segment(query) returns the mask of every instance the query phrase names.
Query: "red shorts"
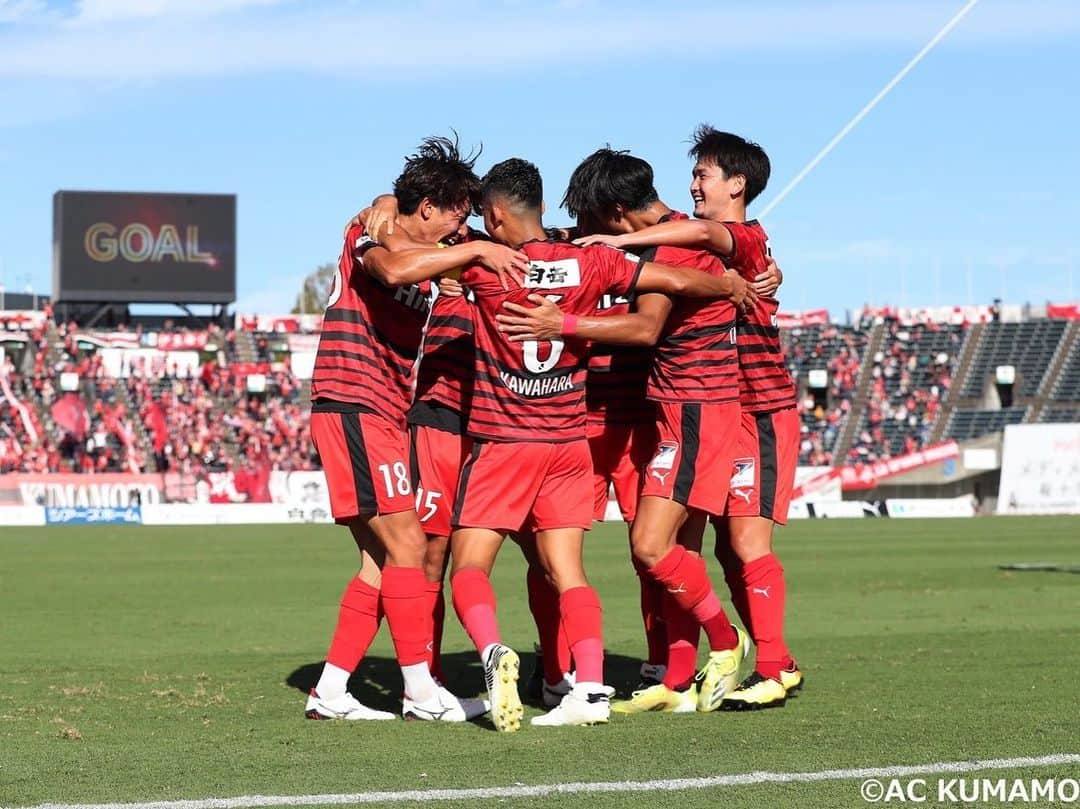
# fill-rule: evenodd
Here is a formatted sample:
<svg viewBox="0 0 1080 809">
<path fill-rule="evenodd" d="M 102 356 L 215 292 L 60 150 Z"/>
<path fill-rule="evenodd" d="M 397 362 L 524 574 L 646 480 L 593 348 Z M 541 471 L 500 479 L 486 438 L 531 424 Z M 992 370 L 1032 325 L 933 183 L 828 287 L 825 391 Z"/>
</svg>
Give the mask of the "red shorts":
<svg viewBox="0 0 1080 809">
<path fill-rule="evenodd" d="M 408 463 L 409 457 L 406 434 L 381 416 L 367 412 L 333 412 L 312 410 L 310 427 L 312 439 L 325 472 L 333 517 L 339 523 L 345 523 L 358 516 L 369 517 L 415 509 L 415 502 Z"/>
<path fill-rule="evenodd" d="M 506 532 L 537 531 L 560 528 L 590 528 L 592 523 L 591 462 L 587 440 L 562 443 L 474 441 L 469 459 L 462 471 L 453 520 L 454 527 L 483 528 Z"/>
<path fill-rule="evenodd" d="M 658 444 L 654 455 L 647 467 L 642 496 L 656 496 L 676 501 L 690 508 L 717 515 L 722 514 L 726 503 L 740 420 L 740 408 L 738 402 L 720 404 L 658 402 L 657 407 Z"/>
<path fill-rule="evenodd" d="M 416 491 L 416 507 L 419 518 L 426 534 L 433 537 L 448 537 L 451 532 L 451 521 L 461 472 L 471 450 L 472 439 L 467 436 L 424 425 L 411 425 L 410 432 L 413 455 L 413 481 Z"/>
<path fill-rule="evenodd" d="M 790 407 L 774 412 L 757 414 L 743 411 L 725 516 L 762 516 L 782 525 L 786 524 L 793 487 L 800 440 L 800 421 L 796 408 Z"/>
<path fill-rule="evenodd" d="M 634 521 L 642 483 L 642 471 L 656 449 L 656 428 L 654 423 L 636 425 L 606 424 L 590 430 L 588 441 L 593 463 L 594 505 L 593 516 L 595 520 L 604 520 L 609 497 L 609 487 L 613 487 L 622 518 L 628 523 Z"/>
</svg>

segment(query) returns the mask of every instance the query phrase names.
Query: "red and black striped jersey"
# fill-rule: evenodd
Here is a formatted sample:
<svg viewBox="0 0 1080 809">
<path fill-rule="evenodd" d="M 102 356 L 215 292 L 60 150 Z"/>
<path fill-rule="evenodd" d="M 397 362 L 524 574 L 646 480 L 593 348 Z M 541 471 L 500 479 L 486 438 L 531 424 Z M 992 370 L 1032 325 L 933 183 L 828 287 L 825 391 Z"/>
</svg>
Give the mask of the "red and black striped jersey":
<svg viewBox="0 0 1080 809">
<path fill-rule="evenodd" d="M 673 306 L 654 350 L 654 359 L 646 393 L 652 401 L 725 403 L 739 401 L 739 373 L 735 337 L 736 309 L 727 299 L 695 299 L 682 297 L 673 299 Z M 726 267 L 715 255 L 707 251 L 661 246 L 642 251 L 641 259 L 671 266 L 697 269 L 715 276 L 723 275 Z"/>
<path fill-rule="evenodd" d="M 439 294 L 433 302 L 424 338 L 422 356 L 417 372 L 416 402 L 432 401 L 462 414 L 467 411 L 473 385 L 475 354 L 473 337 L 472 305 L 465 296 L 451 297 Z"/>
<path fill-rule="evenodd" d="M 786 365 L 776 318 L 779 305 L 777 299 L 760 297 L 757 305 L 738 321 L 737 335 L 740 375 L 740 402 L 743 409 L 752 412 L 766 412 L 796 406 L 796 392 Z M 734 241 L 734 252 L 724 261 L 748 282 L 753 282 L 757 275 L 767 269 L 767 235 L 756 219 L 746 222 L 724 222 Z"/>
<path fill-rule="evenodd" d="M 586 381 L 586 404 L 589 427 L 601 427 L 606 424 L 626 425 L 654 423 L 655 419 L 655 407 L 646 397 L 646 388 L 653 360 L 651 348 L 612 345 L 595 342 L 591 344 Z M 601 298 L 596 315 L 617 315 L 633 311 L 633 296 L 618 296 L 606 294 Z"/>
<path fill-rule="evenodd" d="M 359 405 L 383 416 L 403 428 L 411 397 L 413 367 L 418 356 L 424 325 L 428 316 L 430 283 L 393 288 L 385 285 L 363 269 L 363 254 L 375 244 L 359 223 L 348 230 L 338 268 L 333 280 L 325 313 L 311 383 L 312 402 L 333 401 Z"/>
<path fill-rule="evenodd" d="M 499 331 L 495 317 L 506 300 L 528 306 L 528 295 L 536 293 L 545 294 L 567 313 L 577 315 L 594 314 L 603 295 L 628 296 L 636 283 L 640 262 L 621 251 L 605 246 L 579 247 L 565 241 L 530 241 L 520 248 L 531 259 L 524 288 L 504 290 L 495 275 L 473 267 L 462 276 L 477 297 L 474 312 L 476 356 L 474 390 L 468 418 L 468 433 L 478 438 L 497 441 L 563 442 L 586 438 L 585 380 L 588 358 L 588 342 L 574 339 L 512 343 Z"/>
</svg>

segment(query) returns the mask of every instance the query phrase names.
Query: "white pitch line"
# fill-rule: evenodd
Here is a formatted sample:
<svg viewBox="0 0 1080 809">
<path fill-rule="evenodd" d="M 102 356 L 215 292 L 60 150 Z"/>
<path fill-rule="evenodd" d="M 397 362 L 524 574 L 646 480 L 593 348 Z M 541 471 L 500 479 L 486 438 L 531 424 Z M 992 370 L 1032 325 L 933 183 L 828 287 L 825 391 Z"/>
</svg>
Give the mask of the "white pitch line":
<svg viewBox="0 0 1080 809">
<path fill-rule="evenodd" d="M 536 797 L 573 794 L 674 791 L 748 785 L 799 783 L 868 778 L 897 778 L 914 775 L 954 773 L 1080 764 L 1080 754 L 1054 754 L 1038 757 L 961 761 L 851 769 L 838 769 L 813 772 L 757 772 L 707 777 L 643 781 L 585 782 L 543 785 L 456 789 L 441 789 L 288 796 L 247 796 L 189 800 L 94 804 L 41 804 L 33 809 L 257 809 L 282 806 L 315 806 Z"/>
</svg>

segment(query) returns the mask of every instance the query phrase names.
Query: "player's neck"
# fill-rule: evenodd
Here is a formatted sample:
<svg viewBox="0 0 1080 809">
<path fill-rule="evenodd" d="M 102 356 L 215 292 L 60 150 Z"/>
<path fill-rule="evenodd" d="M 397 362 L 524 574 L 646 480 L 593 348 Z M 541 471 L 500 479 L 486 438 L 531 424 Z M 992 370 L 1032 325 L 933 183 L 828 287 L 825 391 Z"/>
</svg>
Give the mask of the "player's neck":
<svg viewBox="0 0 1080 809">
<path fill-rule="evenodd" d="M 661 201 L 657 200 L 643 210 L 625 213 L 625 218 L 631 226 L 633 232 L 658 224 L 664 217 L 669 215 L 674 211 Z"/>
<path fill-rule="evenodd" d="M 707 217 L 713 221 L 722 222 L 746 222 L 746 208 L 740 195 L 739 197 L 731 201 L 713 216 Z"/>
<path fill-rule="evenodd" d="M 548 237 L 540 220 L 517 223 L 513 225 L 506 224 L 504 234 L 507 245 L 516 249 L 526 242 L 535 241 L 545 241 Z"/>
</svg>

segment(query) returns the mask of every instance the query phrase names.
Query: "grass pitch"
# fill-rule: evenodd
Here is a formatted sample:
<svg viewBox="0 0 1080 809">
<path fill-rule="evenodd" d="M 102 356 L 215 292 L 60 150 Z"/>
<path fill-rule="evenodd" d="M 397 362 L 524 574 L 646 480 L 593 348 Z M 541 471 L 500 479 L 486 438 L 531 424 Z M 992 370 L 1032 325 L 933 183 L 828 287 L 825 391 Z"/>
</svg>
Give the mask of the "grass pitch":
<svg viewBox="0 0 1080 809">
<path fill-rule="evenodd" d="M 0 806 L 349 792 L 676 778 L 767 770 L 786 772 L 1080 752 L 1080 575 L 999 571 L 997 564 L 1020 562 L 1080 563 L 1080 518 L 996 519 L 803 521 L 778 532 L 777 550 L 788 572 L 789 642 L 808 679 L 806 689 L 783 709 L 746 714 L 616 716 L 605 728 L 533 729 L 498 735 L 485 724 L 439 726 L 423 723 L 316 723 L 303 720 L 304 691 L 317 675 L 355 553 L 344 529 L 326 526 L 222 527 L 71 527 L 0 530 Z M 604 601 L 609 682 L 623 690 L 632 685 L 643 648 L 634 579 L 622 525 L 605 525 L 589 534 L 588 570 Z M 829 783 L 727 787 L 715 790 L 498 801 L 500 805 L 707 806 L 723 800 L 746 806 L 863 806 L 854 780 Z M 507 544 L 494 576 L 505 639 L 522 651 L 527 674 L 534 633 L 524 594 L 524 568 L 516 548 Z M 400 685 L 385 628 L 353 681 L 354 693 L 374 705 L 396 711 Z M 483 687 L 476 656 L 451 613 L 445 644 L 449 686 L 460 694 L 475 694 Z M 1077 765 L 1001 774 L 1010 777 L 1079 777 Z M 714 580 L 723 593 L 723 580 L 713 562 Z"/>
</svg>

